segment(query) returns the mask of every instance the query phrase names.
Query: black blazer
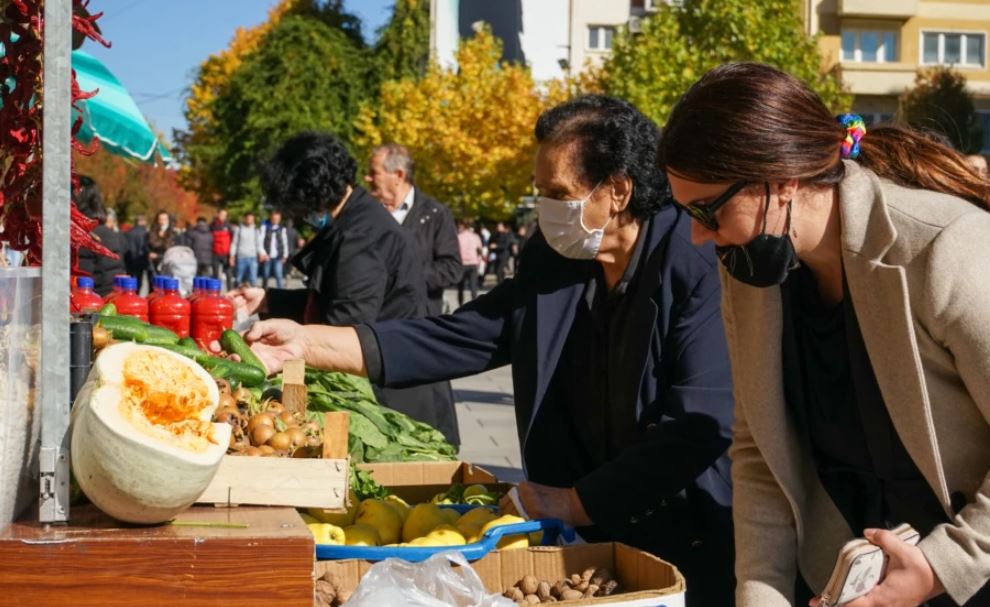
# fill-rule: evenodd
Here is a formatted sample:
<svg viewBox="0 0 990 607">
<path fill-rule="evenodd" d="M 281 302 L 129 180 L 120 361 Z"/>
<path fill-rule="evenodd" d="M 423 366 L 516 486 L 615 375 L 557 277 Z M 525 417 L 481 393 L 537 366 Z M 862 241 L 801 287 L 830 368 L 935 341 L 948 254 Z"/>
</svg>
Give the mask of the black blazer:
<svg viewBox="0 0 990 607">
<path fill-rule="evenodd" d="M 379 320 L 420 317 L 427 312 L 422 266 L 412 242 L 380 202 L 361 187 L 355 187 L 340 214 L 319 232 L 292 260 L 293 265 L 309 278 L 309 289 L 268 289 L 269 315 L 309 322 L 333 325 L 364 324 Z M 314 294 L 310 318 L 304 317 L 311 290 Z"/>
<path fill-rule="evenodd" d="M 99 224 L 91 233 L 97 237 L 102 245 L 118 256 L 116 260 L 85 248 L 79 248 L 78 261 L 78 268 L 93 277 L 94 283 L 94 291 L 101 296 L 106 297 L 112 290 L 114 276 L 125 273 L 124 259 L 128 248 L 125 234 L 114 231 L 103 224 Z"/>
<path fill-rule="evenodd" d="M 445 288 L 454 286 L 458 283 L 463 273 L 456 227 L 453 215 L 447 207 L 422 192 L 418 187 L 414 189 L 414 202 L 402 225 L 403 229 L 413 237 L 422 261 L 428 301 L 428 314 L 433 315 L 442 313 L 443 292 Z"/>
<path fill-rule="evenodd" d="M 548 387 L 555 372 L 580 299 L 596 262 L 565 259 L 552 250 L 538 231 L 523 249 L 519 274 L 450 315 L 407 321 L 380 322 L 372 325 L 380 345 L 383 385 L 402 386 L 470 375 L 507 364 L 512 364 L 517 426 L 525 467 L 542 472 L 529 480 L 560 486 L 575 486 L 596 529 L 588 530 L 589 537 L 622 541 L 648 549 L 676 563 L 688 575 L 722 591 L 710 604 L 730 605 L 732 581 L 731 481 L 728 456 L 732 418 L 731 376 L 720 312 L 720 283 L 712 246 L 696 247 L 690 243 L 690 219 L 678 206 L 667 204 L 649 222 L 640 271 L 648 283 L 635 307 L 637 333 L 624 339 L 631 345 L 623 354 L 626 377 L 611 380 L 636 413 L 639 436 L 616 459 L 575 479 L 552 478 L 552 469 L 561 456 L 553 441 L 554 433 L 569 431 L 564 423 L 548 429 L 546 413 L 562 409 L 548 402 Z"/>
</svg>

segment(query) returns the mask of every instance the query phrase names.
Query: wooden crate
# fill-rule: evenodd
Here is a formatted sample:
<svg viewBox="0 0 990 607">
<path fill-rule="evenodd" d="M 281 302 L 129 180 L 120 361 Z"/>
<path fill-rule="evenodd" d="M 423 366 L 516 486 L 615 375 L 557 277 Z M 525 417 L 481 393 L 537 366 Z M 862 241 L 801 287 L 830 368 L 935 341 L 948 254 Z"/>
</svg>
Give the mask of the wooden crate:
<svg viewBox="0 0 990 607">
<path fill-rule="evenodd" d="M 492 490 L 504 493 L 512 486 L 500 482 L 488 471 L 481 467 L 462 461 L 452 462 L 399 462 L 358 464 L 358 469 L 370 471 L 377 482 L 411 504 L 426 502 L 438 493 L 446 492 L 454 482 L 467 485 L 482 484 Z"/>
<path fill-rule="evenodd" d="M 240 607 L 313 607 L 314 542 L 311 534 L 295 510 L 287 508 L 236 508 L 194 507 L 175 517 L 182 525 L 135 526 L 118 523 L 89 505 L 72 508 L 70 524 L 45 526 L 35 522 L 17 522 L 0 532 L 0 607 L 71 605 L 78 607 L 123 607 L 127 606 L 212 607 L 231 604 Z"/>
</svg>

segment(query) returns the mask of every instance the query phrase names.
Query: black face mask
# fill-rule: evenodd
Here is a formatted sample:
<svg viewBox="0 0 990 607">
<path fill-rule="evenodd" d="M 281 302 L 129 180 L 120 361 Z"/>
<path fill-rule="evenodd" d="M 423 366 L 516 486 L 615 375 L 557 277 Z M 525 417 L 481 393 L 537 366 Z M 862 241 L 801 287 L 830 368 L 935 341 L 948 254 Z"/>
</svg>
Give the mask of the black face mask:
<svg viewBox="0 0 990 607">
<path fill-rule="evenodd" d="M 791 219 L 791 200 L 787 204 L 787 215 L 784 234 L 778 236 L 766 234 L 767 213 L 770 203 L 770 190 L 767 182 L 766 191 L 766 204 L 761 233 L 746 245 L 716 246 L 716 253 L 731 276 L 737 280 L 755 287 L 769 287 L 782 284 L 786 279 L 790 270 L 798 267 L 798 260 L 789 234 Z"/>
</svg>

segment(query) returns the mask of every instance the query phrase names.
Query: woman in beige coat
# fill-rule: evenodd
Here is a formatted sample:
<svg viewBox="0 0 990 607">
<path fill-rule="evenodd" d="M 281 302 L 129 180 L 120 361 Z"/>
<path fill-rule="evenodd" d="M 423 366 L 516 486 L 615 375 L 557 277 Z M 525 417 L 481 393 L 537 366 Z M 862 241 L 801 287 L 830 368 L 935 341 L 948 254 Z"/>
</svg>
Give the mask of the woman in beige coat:
<svg viewBox="0 0 990 607">
<path fill-rule="evenodd" d="M 866 132 L 862 120 L 848 114 L 838 122 L 815 94 L 791 76 L 760 64 L 733 64 L 714 69 L 693 86 L 675 108 L 665 129 L 659 157 L 676 198 L 695 218 L 694 241 L 714 240 L 723 264 L 723 311 L 735 384 L 736 422 L 732 449 L 736 546 L 737 603 L 742 607 L 779 607 L 821 592 L 844 542 L 864 535 L 890 557 L 886 579 L 848 607 L 990 605 L 990 212 L 990 183 L 972 172 L 958 153 L 904 127 L 879 127 Z M 906 521 L 923 535 L 917 547 L 901 542 L 889 529 Z"/>
</svg>

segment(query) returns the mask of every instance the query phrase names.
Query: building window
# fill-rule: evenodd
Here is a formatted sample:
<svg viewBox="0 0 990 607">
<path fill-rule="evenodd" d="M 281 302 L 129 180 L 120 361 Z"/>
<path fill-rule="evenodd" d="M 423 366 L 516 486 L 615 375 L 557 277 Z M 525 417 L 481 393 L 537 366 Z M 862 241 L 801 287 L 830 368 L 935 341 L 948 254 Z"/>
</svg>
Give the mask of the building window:
<svg viewBox="0 0 990 607">
<path fill-rule="evenodd" d="M 595 50 L 607 51 L 612 49 L 612 45 L 615 28 L 611 26 L 589 26 L 588 49 Z"/>
<path fill-rule="evenodd" d="M 871 62 L 888 63 L 897 61 L 897 32 L 892 31 L 843 29 L 841 34 L 842 52 L 842 62 Z"/>
<path fill-rule="evenodd" d="M 971 67 L 984 67 L 986 63 L 985 51 L 986 41 L 986 34 L 978 33 L 923 32 L 922 37 L 922 63 L 926 65 L 944 64 Z"/>
<path fill-rule="evenodd" d="M 882 124 L 888 124 L 892 123 L 894 119 L 894 113 L 878 112 L 872 112 L 870 113 L 858 113 L 864 120 L 865 125 L 869 127 Z"/>
</svg>

